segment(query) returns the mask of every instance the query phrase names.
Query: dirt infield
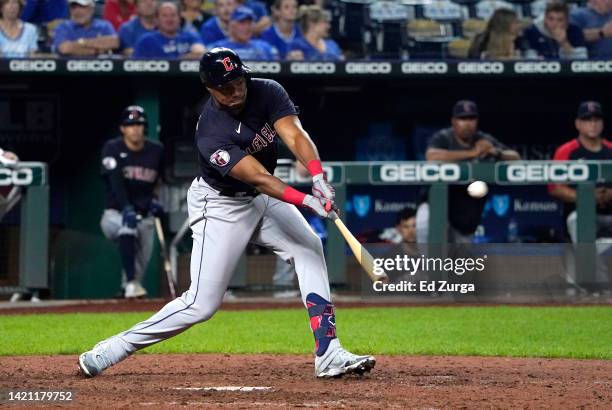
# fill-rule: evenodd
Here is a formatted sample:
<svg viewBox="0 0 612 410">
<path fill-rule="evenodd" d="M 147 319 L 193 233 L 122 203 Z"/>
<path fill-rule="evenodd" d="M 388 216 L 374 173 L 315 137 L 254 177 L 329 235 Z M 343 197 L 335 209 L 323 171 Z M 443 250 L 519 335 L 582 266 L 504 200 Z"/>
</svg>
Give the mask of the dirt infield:
<svg viewBox="0 0 612 410">
<path fill-rule="evenodd" d="M 138 407 L 154 408 L 187 407 L 212 408 L 275 408 L 298 407 L 325 408 L 415 408 L 420 409 L 467 408 L 610 408 L 612 401 L 612 361 L 455 357 L 380 357 L 376 368 L 369 376 L 326 380 L 314 380 L 312 359 L 306 356 L 276 355 L 159 355 L 137 354 L 94 379 L 82 379 L 76 375 L 76 356 L 0 357 L 0 391 L 5 401 L 8 390 L 74 391 L 72 403 L 46 403 L 55 407 L 85 408 Z M 254 387 L 262 389 L 251 391 L 230 391 L 237 387 Z M 44 404 L 29 402 L 28 406 Z"/>
</svg>

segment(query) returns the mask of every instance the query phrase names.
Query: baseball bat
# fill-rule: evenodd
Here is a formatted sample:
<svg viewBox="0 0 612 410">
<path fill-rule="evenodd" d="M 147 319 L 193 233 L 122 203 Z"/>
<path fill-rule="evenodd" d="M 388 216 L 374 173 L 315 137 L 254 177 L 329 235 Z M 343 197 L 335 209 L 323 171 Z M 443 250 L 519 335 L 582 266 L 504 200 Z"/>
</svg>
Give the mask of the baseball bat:
<svg viewBox="0 0 612 410">
<path fill-rule="evenodd" d="M 155 225 L 158 238 L 160 245 L 162 255 L 164 262 L 164 268 L 167 278 L 169 289 L 172 299 L 176 297 L 175 287 L 173 279 L 171 264 L 168 256 L 163 229 L 160 218 L 155 217 Z"/>
<path fill-rule="evenodd" d="M 331 218 L 348 244 L 357 260 L 373 282 L 379 281 L 386 282 L 388 281 L 388 277 L 384 272 L 381 274 L 376 274 L 374 271 L 374 260 L 372 256 L 358 240 L 353 235 L 338 216 L 334 210 L 330 214 Z"/>
</svg>

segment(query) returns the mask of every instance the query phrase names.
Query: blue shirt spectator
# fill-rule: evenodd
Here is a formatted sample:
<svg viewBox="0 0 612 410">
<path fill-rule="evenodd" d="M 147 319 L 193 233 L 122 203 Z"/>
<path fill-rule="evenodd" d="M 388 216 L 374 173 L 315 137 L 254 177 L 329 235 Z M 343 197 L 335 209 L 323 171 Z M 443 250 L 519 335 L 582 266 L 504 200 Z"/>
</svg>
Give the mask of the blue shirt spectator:
<svg viewBox="0 0 612 410">
<path fill-rule="evenodd" d="M 301 11 L 300 27 L 304 37 L 293 40 L 288 47 L 287 59 L 297 60 L 324 61 L 337 61 L 343 59 L 342 51 L 336 42 L 329 38 L 330 23 L 331 17 L 328 11 L 323 9 L 316 5 L 302 6 Z"/>
<path fill-rule="evenodd" d="M 294 51 L 301 51 L 303 55 L 303 60 L 314 61 L 338 61 L 343 60 L 342 51 L 336 42 L 330 39 L 324 39 L 325 51 L 322 51 L 316 48 L 304 38 L 298 38 L 291 43 L 288 48 L 289 52 Z"/>
<path fill-rule="evenodd" d="M 27 57 L 38 50 L 37 39 L 38 41 L 38 33 L 36 27 L 32 24 L 23 22 L 21 32 L 16 38 L 8 37 L 0 28 L 0 56 L 6 58 L 20 58 Z"/>
<path fill-rule="evenodd" d="M 203 42 L 208 47 L 213 43 L 220 40 L 226 39 L 228 34 L 230 17 L 237 5 L 235 0 L 215 0 L 215 12 L 216 16 L 205 21 L 200 30 L 200 34 Z"/>
<path fill-rule="evenodd" d="M 587 7 L 577 8 L 572 11 L 570 17 L 571 22 L 583 30 L 589 52 L 590 57 L 596 59 L 612 59 L 612 1 L 594 1 L 592 0 L 588 2 Z"/>
<path fill-rule="evenodd" d="M 255 16 L 253 12 L 249 7 L 241 6 L 235 9 L 231 16 L 229 27 L 229 39 L 221 40 L 211 44 L 211 48 L 218 47 L 224 47 L 232 49 L 244 60 L 278 60 L 278 51 L 265 41 L 252 38 L 253 34 Z"/>
<path fill-rule="evenodd" d="M 180 31 L 180 20 L 177 7 L 174 3 L 168 2 L 163 2 L 158 9 L 157 16 L 159 28 L 155 32 L 144 35 L 135 45 L 134 50 L 133 57 L 138 58 L 158 58 L 171 59 L 191 57 L 196 58 L 200 57 L 206 51 L 198 36 L 188 31 Z"/>
<path fill-rule="evenodd" d="M 33 23 L 38 24 L 46 23 L 56 19 L 64 19 L 68 18 L 68 2 L 65 0 L 26 0 L 24 8 L 21 17 L 22 20 Z"/>
<path fill-rule="evenodd" d="M 569 13 L 567 4 L 559 0 L 553 0 L 547 3 L 544 16 L 539 18 L 529 27 L 524 32 L 524 36 L 529 44 L 529 47 L 537 52 L 539 56 L 549 59 L 555 59 L 564 58 L 569 59 L 588 58 L 584 37 L 581 29 L 573 24 L 569 24 Z"/>
<path fill-rule="evenodd" d="M 302 37 L 301 31 L 296 23 L 297 15 L 297 0 L 275 0 L 272 7 L 275 13 L 276 21 L 273 25 L 262 33 L 260 38 L 270 44 L 278 50 L 280 58 L 284 59 L 287 53 L 289 44 L 296 39 Z"/>
<path fill-rule="evenodd" d="M 254 23 L 254 35 L 259 36 L 273 24 L 268 14 L 265 4 L 259 1 L 254 0 L 250 0 L 244 1 L 238 0 L 238 6 L 242 6 L 250 8 L 253 12 L 255 16 Z"/>
<path fill-rule="evenodd" d="M 277 50 L 265 41 L 256 39 L 252 39 L 245 43 L 238 43 L 226 38 L 225 40 L 221 40 L 212 44 L 210 48 L 221 47 L 230 48 L 238 54 L 242 60 L 261 61 L 278 60 L 279 55 Z"/>
<path fill-rule="evenodd" d="M 116 33 L 109 21 L 93 18 L 94 8 L 94 4 L 93 0 L 70 0 L 69 6 L 70 16 L 70 20 L 64 21 L 57 26 L 52 47 L 52 51 L 56 52 L 63 55 L 80 56 L 90 56 L 100 54 L 108 51 L 117 48 L 119 43 Z"/>
<path fill-rule="evenodd" d="M 120 47 L 124 54 L 128 56 L 132 54 L 134 46 L 141 37 L 146 34 L 155 32 L 155 22 L 156 2 L 149 2 L 140 0 L 137 4 L 137 10 L 138 16 L 125 23 L 121 26 L 119 31 Z M 147 4 L 147 10 L 150 8 L 153 13 L 150 15 L 145 15 L 141 14 L 142 4 Z M 148 4 L 153 5 L 149 8 Z M 147 26 L 143 25 L 143 21 Z"/>
<path fill-rule="evenodd" d="M 134 58 L 156 58 L 173 59 L 180 58 L 182 55 L 190 53 L 191 49 L 194 44 L 202 44 L 200 39 L 195 35 L 188 31 L 182 31 L 172 38 L 166 36 L 155 30 L 154 32 L 146 34 L 136 43 L 133 55 Z"/>
</svg>

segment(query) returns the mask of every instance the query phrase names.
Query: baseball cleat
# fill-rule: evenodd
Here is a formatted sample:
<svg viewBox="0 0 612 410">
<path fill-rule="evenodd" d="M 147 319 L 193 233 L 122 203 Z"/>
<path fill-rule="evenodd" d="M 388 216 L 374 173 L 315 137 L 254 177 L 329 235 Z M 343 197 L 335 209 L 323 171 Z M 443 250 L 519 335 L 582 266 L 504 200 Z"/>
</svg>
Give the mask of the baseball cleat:
<svg viewBox="0 0 612 410">
<path fill-rule="evenodd" d="M 106 342 L 97 343 L 92 350 L 82 353 L 79 357 L 78 362 L 78 366 L 81 374 L 90 378 L 96 376 L 113 364 L 108 357 L 105 350 L 106 346 Z"/>
<path fill-rule="evenodd" d="M 145 288 L 137 281 L 131 281 L 126 284 L 125 291 L 125 298 L 136 298 L 146 296 L 147 292 Z"/>
<path fill-rule="evenodd" d="M 361 375 L 372 370 L 375 366 L 376 360 L 373 356 L 359 356 L 351 353 L 342 348 L 338 340 L 334 338 L 330 343 L 327 352 L 323 356 L 315 358 L 315 376 L 319 378 L 340 377 L 345 374 L 356 374 Z"/>
</svg>

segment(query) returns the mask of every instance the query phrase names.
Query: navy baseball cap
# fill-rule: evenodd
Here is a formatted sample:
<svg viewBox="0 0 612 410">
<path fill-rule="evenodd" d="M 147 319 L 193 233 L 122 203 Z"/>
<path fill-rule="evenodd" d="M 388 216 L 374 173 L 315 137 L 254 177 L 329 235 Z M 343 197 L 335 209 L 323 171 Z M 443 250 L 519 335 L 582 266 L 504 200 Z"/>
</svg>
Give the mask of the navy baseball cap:
<svg viewBox="0 0 612 410">
<path fill-rule="evenodd" d="M 455 118 L 478 118 L 479 116 L 478 108 L 475 102 L 468 100 L 460 100 L 455 103 L 452 112 L 452 116 Z"/>
<path fill-rule="evenodd" d="M 248 19 L 252 20 L 252 21 L 256 20 L 256 16 L 255 15 L 251 8 L 244 6 L 240 6 L 235 9 L 231 15 L 230 20 L 233 21 L 242 21 Z"/>
<path fill-rule="evenodd" d="M 595 101 L 585 101 L 580 104 L 577 111 L 577 118 L 582 119 L 586 119 L 594 117 L 603 118 L 603 113 L 602 108 L 600 103 Z"/>
</svg>

